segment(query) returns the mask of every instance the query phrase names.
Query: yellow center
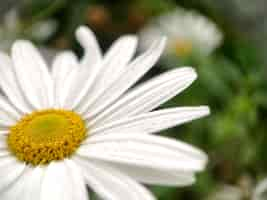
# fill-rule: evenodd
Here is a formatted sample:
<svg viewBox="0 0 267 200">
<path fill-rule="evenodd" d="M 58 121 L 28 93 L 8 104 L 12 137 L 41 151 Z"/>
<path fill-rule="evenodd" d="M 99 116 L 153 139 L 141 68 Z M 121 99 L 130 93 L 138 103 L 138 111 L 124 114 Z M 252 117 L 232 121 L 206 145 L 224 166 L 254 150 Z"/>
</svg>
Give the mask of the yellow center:
<svg viewBox="0 0 267 200">
<path fill-rule="evenodd" d="M 71 111 L 50 109 L 52 110 L 45 110 L 34 112 L 25 116 L 14 126 L 10 128 L 10 132 L 7 138 L 7 141 L 9 149 L 18 159 L 32 165 L 38 165 L 47 164 L 54 160 L 60 160 L 72 155 L 86 137 L 86 129 L 85 124 L 81 117 L 75 113 Z"/>
<path fill-rule="evenodd" d="M 181 40 L 177 40 L 174 45 L 176 55 L 179 56 L 185 56 L 189 55 L 192 51 L 193 47 L 192 48 L 192 43 L 188 41 Z"/>
</svg>

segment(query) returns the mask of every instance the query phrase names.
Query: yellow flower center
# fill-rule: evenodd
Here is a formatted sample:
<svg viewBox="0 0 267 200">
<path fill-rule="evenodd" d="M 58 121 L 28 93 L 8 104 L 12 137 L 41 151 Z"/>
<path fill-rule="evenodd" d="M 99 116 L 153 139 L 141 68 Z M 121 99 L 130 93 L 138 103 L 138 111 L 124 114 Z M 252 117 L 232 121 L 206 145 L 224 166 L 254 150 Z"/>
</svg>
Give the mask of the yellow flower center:
<svg viewBox="0 0 267 200">
<path fill-rule="evenodd" d="M 79 115 L 71 111 L 50 109 L 52 110 L 45 110 L 34 112 L 28 115 L 25 115 L 15 126 L 11 127 L 7 140 L 9 150 L 20 160 L 33 165 L 38 165 L 47 164 L 54 160 L 61 160 L 72 155 L 86 137 L 86 130 L 85 123 Z"/>
<path fill-rule="evenodd" d="M 174 45 L 175 52 L 177 56 L 185 56 L 189 55 L 192 51 L 193 47 L 192 48 L 192 43 L 188 41 L 181 40 L 177 40 Z"/>
</svg>

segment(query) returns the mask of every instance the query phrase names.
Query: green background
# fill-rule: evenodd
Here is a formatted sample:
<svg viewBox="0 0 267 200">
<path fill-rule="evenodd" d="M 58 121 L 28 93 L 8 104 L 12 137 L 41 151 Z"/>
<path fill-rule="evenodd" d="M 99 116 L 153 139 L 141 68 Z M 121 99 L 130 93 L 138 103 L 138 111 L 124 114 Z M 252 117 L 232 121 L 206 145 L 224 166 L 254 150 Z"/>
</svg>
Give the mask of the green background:
<svg viewBox="0 0 267 200">
<path fill-rule="evenodd" d="M 266 121 L 267 101 L 266 58 L 267 8 L 265 0 L 257 0 L 253 1 L 245 0 L 185 0 L 181 1 L 167 0 L 132 0 L 128 1 L 88 0 L 38 0 L 16 1 L 1 2 L 1 21 L 4 25 L 5 14 L 11 9 L 15 9 L 19 14 L 19 22 L 16 26 L 16 32 L 12 31 L 14 35 L 4 34 L 9 31 L 3 24 L 2 29 L 1 41 L 10 40 L 23 37 L 34 40 L 38 44 L 51 49 L 60 49 L 71 48 L 80 55 L 81 50 L 74 38 L 74 31 L 81 24 L 89 25 L 97 35 L 103 49 L 107 49 L 111 42 L 121 35 L 127 33 L 137 33 L 152 18 L 172 10 L 177 6 L 196 10 L 216 22 L 224 34 L 224 42 L 214 53 L 207 57 L 193 55 L 183 59 L 173 59 L 171 65 L 165 65 L 160 63 L 148 74 L 146 78 L 153 76 L 167 70 L 172 66 L 191 65 L 197 69 L 199 76 L 198 80 L 188 89 L 180 95 L 174 98 L 163 106 L 184 105 L 196 105 L 205 104 L 210 106 L 212 112 L 209 117 L 166 131 L 161 134 L 188 142 L 202 149 L 208 153 L 210 160 L 207 170 L 199 174 L 196 185 L 183 188 L 151 186 L 158 199 L 177 200 L 181 199 L 204 200 L 208 199 L 216 200 L 221 193 L 229 193 L 231 197 L 225 199 L 234 200 L 238 198 L 233 195 L 241 193 L 240 199 L 249 199 L 256 184 L 267 175 L 266 171 L 267 161 L 267 125 Z M 54 31 L 45 38 L 34 37 L 34 24 L 49 19 L 54 20 L 57 25 Z"/>
</svg>

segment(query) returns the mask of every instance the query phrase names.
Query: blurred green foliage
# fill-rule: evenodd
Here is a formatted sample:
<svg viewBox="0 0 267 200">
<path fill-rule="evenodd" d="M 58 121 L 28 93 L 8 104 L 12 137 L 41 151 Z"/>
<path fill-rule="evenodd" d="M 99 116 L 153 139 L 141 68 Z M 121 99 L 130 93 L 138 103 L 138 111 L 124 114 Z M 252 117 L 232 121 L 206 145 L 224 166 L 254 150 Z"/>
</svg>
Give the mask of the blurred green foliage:
<svg viewBox="0 0 267 200">
<path fill-rule="evenodd" d="M 44 41 L 35 41 L 52 48 L 72 48 L 80 54 L 81 50 L 74 39 L 74 29 L 81 24 L 87 24 L 95 31 L 103 48 L 106 49 L 115 38 L 125 33 L 136 33 L 143 27 L 148 20 L 172 9 L 177 5 L 198 10 L 217 22 L 225 35 L 224 44 L 210 56 L 204 58 L 197 55 L 193 55 L 182 59 L 173 58 L 169 60 L 169 66 L 159 63 L 156 67 L 147 77 L 153 76 L 170 68 L 185 65 L 193 66 L 197 69 L 199 77 L 192 87 L 170 101 L 163 106 L 186 105 L 196 105 L 205 104 L 211 107 L 211 115 L 205 119 L 198 120 L 191 123 L 168 130 L 162 134 L 186 141 L 203 149 L 209 154 L 210 162 L 207 170 L 199 175 L 197 183 L 193 187 L 179 188 L 173 188 L 153 186 L 152 189 L 159 199 L 167 200 L 176 199 L 206 199 L 223 184 L 228 184 L 238 187 L 242 186 L 242 178 L 245 176 L 252 180 L 252 188 L 258 180 L 266 175 L 267 158 L 266 154 L 267 138 L 266 132 L 267 128 L 266 118 L 267 114 L 267 91 L 266 68 L 263 54 L 265 50 L 260 43 L 265 42 L 264 38 L 252 38 L 253 34 L 244 34 L 241 22 L 248 26 L 242 19 L 251 19 L 247 16 L 238 16 L 233 13 L 239 10 L 223 10 L 229 7 L 228 1 L 214 1 L 204 0 L 200 1 L 192 0 L 187 1 L 161 0 L 134 0 L 126 1 L 118 0 L 114 1 L 102 0 L 42 0 L 38 1 L 28 0 L 15 4 L 22 20 L 23 27 L 29 27 L 37 21 L 51 19 L 57 20 L 58 26 L 57 31 Z M 246 4 L 242 4 L 240 9 L 245 9 Z M 225 14 L 229 12 L 234 12 L 230 15 Z"/>
</svg>

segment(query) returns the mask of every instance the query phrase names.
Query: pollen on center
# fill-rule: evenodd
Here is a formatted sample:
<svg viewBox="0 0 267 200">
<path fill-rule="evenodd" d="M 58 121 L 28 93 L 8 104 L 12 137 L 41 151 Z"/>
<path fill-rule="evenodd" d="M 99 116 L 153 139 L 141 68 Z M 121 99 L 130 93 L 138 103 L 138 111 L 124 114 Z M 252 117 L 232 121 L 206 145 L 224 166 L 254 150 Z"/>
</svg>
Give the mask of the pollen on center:
<svg viewBox="0 0 267 200">
<path fill-rule="evenodd" d="M 87 132 L 85 124 L 81 117 L 77 114 L 71 111 L 51 109 L 49 110 L 41 110 L 24 116 L 18 123 L 11 127 L 7 140 L 9 150 L 20 160 L 32 165 L 42 165 L 47 164 L 54 160 L 61 160 L 72 155 L 77 149 L 85 138 Z"/>
</svg>

